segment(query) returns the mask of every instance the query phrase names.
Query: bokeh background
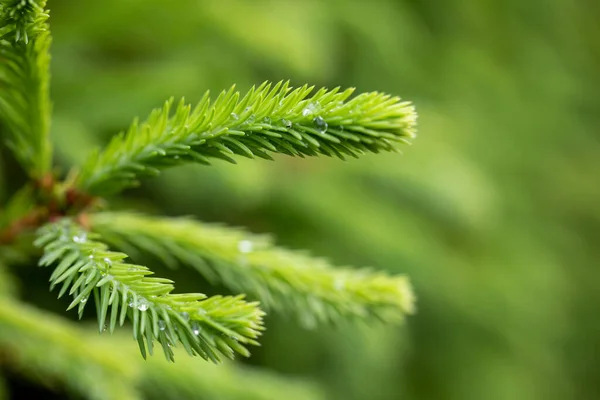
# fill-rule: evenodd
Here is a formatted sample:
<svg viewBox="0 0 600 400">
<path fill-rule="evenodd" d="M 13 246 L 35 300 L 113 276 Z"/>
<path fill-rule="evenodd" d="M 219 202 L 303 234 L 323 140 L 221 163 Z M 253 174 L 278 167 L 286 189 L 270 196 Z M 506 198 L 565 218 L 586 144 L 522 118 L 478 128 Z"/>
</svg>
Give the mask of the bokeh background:
<svg viewBox="0 0 600 400">
<path fill-rule="evenodd" d="M 172 95 L 196 102 L 207 88 L 214 92 L 236 84 L 241 91 L 265 80 L 291 79 L 292 85 L 353 86 L 359 91 L 384 91 L 414 102 L 419 113 L 419 135 L 412 145 L 399 154 L 374 155 L 350 161 L 277 157 L 276 162 L 240 160 L 239 164 L 175 168 L 127 193 L 114 204 L 170 215 L 194 214 L 204 220 L 244 226 L 256 232 L 272 232 L 281 245 L 309 250 L 342 265 L 369 266 L 410 275 L 418 298 L 418 313 L 400 327 L 363 326 L 307 331 L 283 315 L 270 315 L 262 345 L 246 363 L 273 373 L 313 382 L 332 399 L 548 400 L 600 398 L 600 271 L 598 267 L 600 228 L 600 2 L 589 0 L 305 0 L 207 1 L 121 0 L 85 1 L 51 0 L 53 127 L 59 164 L 65 168 L 83 161 L 92 147 L 101 145 L 131 122 L 133 115 L 142 117 Z M 181 270 L 176 281 L 212 292 L 193 272 Z M 49 295 L 44 275 L 35 291 L 27 290 L 30 301 L 39 303 Z"/>
</svg>

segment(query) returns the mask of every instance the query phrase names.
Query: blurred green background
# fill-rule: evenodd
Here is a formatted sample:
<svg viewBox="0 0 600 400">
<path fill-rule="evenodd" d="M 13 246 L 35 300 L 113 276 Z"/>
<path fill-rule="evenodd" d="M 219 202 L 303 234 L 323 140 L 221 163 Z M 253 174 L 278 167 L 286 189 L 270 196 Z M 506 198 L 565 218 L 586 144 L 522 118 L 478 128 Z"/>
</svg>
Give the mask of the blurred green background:
<svg viewBox="0 0 600 400">
<path fill-rule="evenodd" d="M 326 158 L 301 160 L 278 156 L 276 162 L 241 160 L 237 166 L 220 163 L 210 168 L 198 166 L 174 169 L 126 194 L 115 203 L 169 215 L 195 214 L 204 220 L 246 226 L 256 232 L 272 232 L 283 246 L 308 249 L 341 265 L 371 266 L 410 275 L 418 298 L 418 311 L 403 327 L 365 326 L 307 331 L 283 315 L 270 315 L 262 345 L 248 362 L 270 371 L 318 382 L 331 399 L 478 399 L 500 400 L 600 399 L 600 290 L 599 250 L 600 226 L 600 2 L 589 0 L 450 0 L 200 1 L 122 0 L 82 1 L 50 0 L 53 59 L 53 135 L 61 167 L 83 161 L 92 147 L 101 145 L 138 115 L 142 118 L 171 95 L 196 102 L 207 88 L 215 92 L 236 83 L 241 91 L 265 80 L 291 79 L 293 85 L 355 86 L 359 92 L 381 90 L 415 102 L 419 115 L 419 137 L 402 154 L 374 155 L 346 162 Z M 205 283 L 191 271 L 177 271 L 193 288 L 205 288 Z M 47 295 L 46 276 L 39 280 L 39 299 Z"/>
</svg>

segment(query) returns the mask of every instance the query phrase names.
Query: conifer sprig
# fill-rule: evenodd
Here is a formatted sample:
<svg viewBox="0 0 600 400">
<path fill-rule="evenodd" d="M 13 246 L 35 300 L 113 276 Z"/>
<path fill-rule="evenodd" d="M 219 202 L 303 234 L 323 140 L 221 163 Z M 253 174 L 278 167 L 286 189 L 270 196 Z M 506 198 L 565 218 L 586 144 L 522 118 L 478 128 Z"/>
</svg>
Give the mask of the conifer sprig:
<svg viewBox="0 0 600 400">
<path fill-rule="evenodd" d="M 285 313 L 293 311 L 306 326 L 313 326 L 318 322 L 333 322 L 345 317 L 375 318 L 388 322 L 400 320 L 404 314 L 414 311 L 413 297 L 409 281 L 403 276 L 390 276 L 382 272 L 375 272 L 364 269 L 334 268 L 325 260 L 311 257 L 304 254 L 275 247 L 266 237 L 249 234 L 243 230 L 205 224 L 186 218 L 167 218 L 143 216 L 138 214 L 119 212 L 108 212 L 91 215 L 91 227 L 118 248 L 132 246 L 154 254 L 170 266 L 179 263 L 190 265 L 214 283 L 218 282 L 227 285 L 237 292 L 247 293 L 260 299 L 262 304 Z"/>
<path fill-rule="evenodd" d="M 155 109 L 146 121 L 140 124 L 136 120 L 126 133 L 117 134 L 103 152 L 96 151 L 83 167 L 76 184 L 83 191 L 97 195 L 113 193 L 137 184 L 139 177 L 157 174 L 161 168 L 188 162 L 209 164 L 214 157 L 235 163 L 234 155 L 272 159 L 270 153 L 281 153 L 300 157 L 322 155 L 341 157 L 350 156 L 355 157 L 366 152 L 395 151 L 397 143 L 408 142 L 415 134 L 416 115 L 412 105 L 395 97 L 376 92 L 361 94 L 349 100 L 354 90 L 320 89 L 311 96 L 314 87 L 303 86 L 292 90 L 288 82 L 279 82 L 274 85 L 266 82 L 242 96 L 234 88 L 221 92 L 215 101 L 211 101 L 208 91 L 193 110 L 182 99 L 172 112 L 173 100 L 167 101 L 162 109 Z"/>
<path fill-rule="evenodd" d="M 46 0 L 0 0 L 0 121 L 3 126 L 2 131 L 7 143 L 19 161 L 33 178 L 39 178 L 51 169 L 51 147 L 49 139 L 50 109 L 49 90 L 49 67 L 50 59 L 49 50 L 51 39 L 47 24 L 48 14 L 45 8 Z"/>
<path fill-rule="evenodd" d="M 44 256 L 39 260 L 42 267 L 58 262 L 50 278 L 51 288 L 62 283 L 59 298 L 68 291 L 74 298 L 68 309 L 77 307 L 80 318 L 89 299 L 94 298 L 97 311 L 100 330 L 109 329 L 111 333 L 118 324 L 123 325 L 127 317 L 133 324 L 133 336 L 138 342 L 143 356 L 153 353 L 153 343 L 156 339 L 161 345 L 167 358 L 173 360 L 172 346 L 179 342 L 190 355 L 198 355 L 216 362 L 220 360 L 219 353 L 232 358 L 235 352 L 248 356 L 249 352 L 243 345 L 258 345 L 256 341 L 262 329 L 262 318 L 264 314 L 255 303 L 243 302 L 243 296 L 231 297 L 216 296 L 208 298 L 202 294 L 172 294 L 173 286 L 171 280 L 147 276 L 153 274 L 145 267 L 125 262 L 126 254 L 109 251 L 107 246 L 99 241 L 99 236 L 88 232 L 68 219 L 63 219 L 40 229 L 36 245 L 44 248 Z"/>
</svg>

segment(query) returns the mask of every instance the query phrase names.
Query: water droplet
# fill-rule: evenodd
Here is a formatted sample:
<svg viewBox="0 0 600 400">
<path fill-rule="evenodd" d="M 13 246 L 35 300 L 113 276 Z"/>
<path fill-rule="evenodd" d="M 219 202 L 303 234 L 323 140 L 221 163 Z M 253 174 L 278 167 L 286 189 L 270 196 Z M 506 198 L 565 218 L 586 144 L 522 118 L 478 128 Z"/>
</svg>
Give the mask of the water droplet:
<svg viewBox="0 0 600 400">
<path fill-rule="evenodd" d="M 201 310 L 200 308 L 197 312 L 198 315 L 203 316 L 207 314 L 206 310 L 201 308 Z"/>
<path fill-rule="evenodd" d="M 286 128 L 291 128 L 293 124 L 290 120 L 284 119 L 282 119 L 281 122 Z"/>
<path fill-rule="evenodd" d="M 263 123 L 267 124 L 271 124 L 271 118 L 267 116 L 263 118 Z"/>
<path fill-rule="evenodd" d="M 87 257 L 90 259 L 94 259 L 94 255 L 92 254 L 91 254 Z"/>
<path fill-rule="evenodd" d="M 142 298 L 143 299 L 139 299 L 137 306 L 138 310 L 142 311 L 146 311 L 148 309 L 149 305 L 146 299 Z"/>
<path fill-rule="evenodd" d="M 319 103 L 310 103 L 303 109 L 302 114 L 305 118 L 314 114 L 318 111 L 319 107 Z"/>
<path fill-rule="evenodd" d="M 237 336 L 233 335 L 229 336 L 230 339 L 235 341 L 239 341 L 239 338 Z"/>
<path fill-rule="evenodd" d="M 104 332 L 108 329 L 108 325 L 106 324 L 105 323 L 102 329 L 102 332 Z"/>
<path fill-rule="evenodd" d="M 344 130 L 344 126 L 340 125 L 338 128 L 338 130 L 343 132 Z"/>
<path fill-rule="evenodd" d="M 86 303 L 88 299 L 87 297 L 83 297 L 80 301 L 82 303 Z"/>
<path fill-rule="evenodd" d="M 73 241 L 77 243 L 85 243 L 87 239 L 87 235 L 84 231 L 81 235 L 77 236 L 73 236 Z"/>
<path fill-rule="evenodd" d="M 189 321 L 190 316 L 188 312 L 182 312 L 181 315 L 185 321 Z"/>
<path fill-rule="evenodd" d="M 193 322 L 191 325 L 192 331 L 195 334 L 193 335 L 198 335 L 200 332 L 200 327 L 198 323 L 197 322 Z"/>
<path fill-rule="evenodd" d="M 134 300 L 130 300 L 128 304 L 129 307 L 132 308 L 136 306 L 136 304 Z"/>
<path fill-rule="evenodd" d="M 165 321 L 161 320 L 158 321 L 158 326 L 160 331 L 164 331 L 166 329 L 166 325 Z"/>
<path fill-rule="evenodd" d="M 107 265 L 108 266 L 112 266 L 112 261 L 108 258 L 104 258 L 103 260 Z"/>
<path fill-rule="evenodd" d="M 241 240 L 238 244 L 238 248 L 241 253 L 250 253 L 253 249 L 253 244 L 251 241 L 247 240 Z"/>
<path fill-rule="evenodd" d="M 248 124 L 253 124 L 255 121 L 255 116 L 256 115 L 252 114 L 246 119 L 247 120 L 243 123 Z"/>
<path fill-rule="evenodd" d="M 234 120 L 235 121 L 239 120 L 239 116 L 235 113 L 233 111 L 230 115 L 230 119 Z"/>
<path fill-rule="evenodd" d="M 318 116 L 314 118 L 313 123 L 315 127 L 318 131 L 322 133 L 326 132 L 328 125 L 326 121 L 320 116 Z"/>
</svg>

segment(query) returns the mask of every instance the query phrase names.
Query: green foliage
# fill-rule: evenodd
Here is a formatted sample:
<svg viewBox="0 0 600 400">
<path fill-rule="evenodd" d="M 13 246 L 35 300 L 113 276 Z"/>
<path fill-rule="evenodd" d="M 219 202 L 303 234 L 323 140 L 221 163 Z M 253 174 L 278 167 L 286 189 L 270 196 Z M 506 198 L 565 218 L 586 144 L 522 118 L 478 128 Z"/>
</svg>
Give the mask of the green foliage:
<svg viewBox="0 0 600 400">
<path fill-rule="evenodd" d="M 343 158 L 345 154 L 354 157 L 367 152 L 394 151 L 394 142 L 405 142 L 414 137 L 416 116 L 409 102 L 401 102 L 399 98 L 375 92 L 361 94 L 349 100 L 354 89 L 344 91 L 321 89 L 309 97 L 314 88 L 305 86 L 292 90 L 288 82 L 279 82 L 275 85 L 265 82 L 257 88 L 253 88 L 242 97 L 234 88 L 221 92 L 215 101 L 211 102 L 208 91 L 193 110 L 181 100 L 172 114 L 173 99 L 167 101 L 162 109 L 155 109 L 145 123 L 139 124 L 136 120 L 127 132 L 115 136 L 106 149 L 91 156 L 83 168 L 76 184 L 80 189 L 93 194 L 104 194 L 116 192 L 126 187 L 136 185 L 138 176 L 158 174 L 160 168 L 190 162 L 209 164 L 212 157 L 235 163 L 234 155 L 272 159 L 269 153 L 282 153 L 292 156 L 315 156 L 321 154 Z"/>
<path fill-rule="evenodd" d="M 100 337 L 87 330 L 18 301 L 2 298 L 0 302 L 0 346 L 15 350 L 5 354 L 3 360 L 16 372 L 26 375 L 55 390 L 65 391 L 77 398 L 83 397 L 95 400 L 119 400 L 179 398 L 198 399 L 233 400 L 241 397 L 262 400 L 287 397 L 291 400 L 318 400 L 324 397 L 317 388 L 307 383 L 271 376 L 262 372 L 225 364 L 216 366 L 188 357 L 181 358 L 174 364 L 158 358 L 142 361 L 136 351 L 132 351 L 129 341 L 118 335 Z"/>
<path fill-rule="evenodd" d="M 301 383 L 293 384 L 298 393 L 286 393 L 289 380 L 225 366 L 223 371 L 193 364 L 198 357 L 189 357 L 175 368 L 171 362 L 179 350 L 215 363 L 238 354 L 249 357 L 249 346 L 259 344 L 265 314 L 257 301 L 244 301 L 246 294 L 280 315 L 294 315 L 307 327 L 349 321 L 396 323 L 415 310 L 412 289 L 405 276 L 348 267 L 336 268 L 325 260 L 275 246 L 266 236 L 252 235 L 243 230 L 201 223 L 191 218 L 161 218 L 132 213 L 105 210 L 120 204 L 120 198 L 109 204 L 105 197 L 139 185 L 140 179 L 158 174 L 164 168 L 187 164 L 210 164 L 215 158 L 235 163 L 242 157 L 273 160 L 273 155 L 355 157 L 368 153 L 393 152 L 415 137 L 416 113 L 411 103 L 377 91 L 353 95 L 354 89 L 319 89 L 306 85 L 293 89 L 288 81 L 261 84 L 242 95 L 232 87 L 211 100 L 208 90 L 193 110 L 183 99 L 175 106 L 172 97 L 162 108 L 152 111 L 148 119 L 113 137 L 104 149 L 93 152 L 82 167 L 65 168 L 62 145 L 55 158 L 50 142 L 49 49 L 51 40 L 45 0 L 0 0 L 0 118 L 3 140 L 15 156 L 6 162 L 10 173 L 15 161 L 28 173 L 26 181 L 5 187 L 13 192 L 0 191 L 4 208 L 0 213 L 0 352 L 9 367 L 54 389 L 56 384 L 71 394 L 96 399 L 126 399 L 174 397 L 223 399 L 240 398 L 324 398 L 321 390 Z M 93 299 L 99 331 L 117 335 L 108 345 L 86 332 L 18 300 L 19 288 L 14 275 L 24 276 L 23 293 L 37 301 L 26 265 L 41 252 L 38 265 L 50 268 L 50 289 L 59 288 L 57 297 L 72 296 L 67 310 L 77 308 L 79 319 L 86 319 L 84 312 Z M 200 293 L 174 294 L 173 280 L 151 276 L 154 272 L 108 246 L 130 250 L 134 259 L 146 252 L 167 266 L 185 264 L 204 276 L 210 283 L 227 285 L 236 295 L 210 297 Z M 166 357 L 143 368 L 115 331 L 128 322 L 144 359 L 159 345 Z M 86 129 L 68 130 L 63 120 L 54 137 L 84 138 Z"/>
<path fill-rule="evenodd" d="M 38 178 L 50 170 L 51 158 L 51 151 L 49 139 L 50 110 L 49 91 L 50 36 L 47 23 L 48 15 L 44 9 L 46 0 L 1 0 L 0 5 L 0 78 L 0 123 L 4 124 L 2 131 L 7 143 L 23 166 L 34 177 Z"/>
<path fill-rule="evenodd" d="M 121 357 L 106 350 L 92 350 L 83 335 L 55 317 L 17 301 L 3 298 L 0 302 L 0 346 L 19 350 L 9 353 L 10 366 L 22 373 L 40 380 L 42 384 L 57 386 L 66 386 L 67 391 L 74 394 L 83 395 L 95 400 L 122 399 L 131 400 L 140 398 L 130 383 L 136 375 L 132 364 L 122 362 Z"/>
<path fill-rule="evenodd" d="M 233 357 L 234 351 L 249 356 L 244 344 L 258 344 L 256 340 L 262 329 L 262 312 L 255 303 L 247 303 L 242 300 L 243 296 L 231 297 L 216 296 L 209 298 L 202 294 L 170 294 L 173 289 L 172 280 L 147 276 L 153 273 L 145 267 L 124 262 L 127 255 L 111 251 L 92 234 L 88 235 L 83 229 L 68 219 L 43 227 L 35 244 L 44 247 L 44 255 L 40 260 L 40 265 L 46 266 L 59 261 L 50 278 L 51 288 L 62 282 L 59 298 L 67 292 L 74 297 L 68 309 L 77 307 L 81 317 L 90 296 L 94 296 L 100 332 L 108 327 L 112 334 L 117 324 L 122 326 L 127 316 L 133 323 L 133 337 L 138 341 L 142 355 L 146 357 L 146 348 L 151 356 L 153 352 L 153 343 L 156 339 L 161 345 L 167 358 L 173 360 L 172 346 L 179 341 L 190 355 L 199 355 L 206 359 L 219 361 L 218 351 L 228 357 Z"/>
<path fill-rule="evenodd" d="M 334 268 L 325 260 L 310 257 L 302 253 L 276 248 L 266 236 L 251 235 L 242 230 L 201 223 L 188 218 L 158 218 L 129 213 L 107 212 L 94 214 L 90 221 L 93 230 L 118 247 L 133 246 L 145 252 L 153 253 L 167 265 L 175 265 L 179 262 L 194 267 L 211 282 L 224 284 L 237 292 L 249 293 L 261 300 L 262 304 L 284 313 L 295 312 L 306 326 L 313 327 L 319 322 L 338 321 L 344 317 L 377 318 L 383 321 L 394 321 L 413 310 L 413 296 L 406 278 L 402 276 L 391 277 L 385 273 L 347 268 Z"/>
<path fill-rule="evenodd" d="M 303 159 L 274 155 L 278 162 L 263 162 L 235 156 L 237 166 L 217 161 L 211 168 L 192 165 L 163 170 L 160 176 L 99 204 L 156 215 L 190 215 L 202 221 L 221 222 L 259 232 L 272 232 L 279 244 L 325 256 L 337 265 L 372 265 L 391 274 L 408 274 L 418 296 L 418 311 L 402 328 L 392 324 L 355 325 L 305 331 L 274 310 L 265 321 L 267 329 L 249 361 L 266 375 L 287 384 L 280 374 L 317 381 L 329 400 L 435 399 L 440 400 L 563 400 L 600 398 L 600 375 L 597 350 L 600 346 L 598 239 L 600 235 L 600 140 L 600 57 L 600 2 L 563 0 L 499 1 L 462 0 L 294 1 L 263 0 L 193 1 L 51 0 L 53 137 L 56 171 L 83 164 L 93 148 L 103 146 L 137 114 L 144 119 L 148 111 L 173 95 L 195 105 L 208 88 L 214 96 L 235 82 L 242 94 L 255 83 L 289 78 L 295 87 L 309 81 L 325 87 L 357 87 L 358 92 L 380 90 L 414 100 L 419 110 L 419 139 L 400 157 L 395 154 L 366 155 L 346 163 L 324 157 Z M 65 324 L 78 332 L 82 360 L 89 353 L 114 354 L 119 363 L 142 369 L 161 364 L 146 380 L 143 372 L 137 386 L 146 398 L 216 398 L 230 387 L 236 399 L 254 398 L 251 389 L 267 384 L 241 368 L 227 380 L 230 364 L 212 364 L 176 351 L 176 363 L 167 363 L 160 353 L 144 361 L 131 337 L 131 325 L 98 336 L 92 304 L 88 306 L 81 323 Z M 52 312 L 76 318 L 76 312 L 63 313 L 69 301 L 48 292 L 46 278 L 52 271 L 33 269 L 37 254 L 30 249 L 20 262 L 6 261 L 15 244 L 4 243 L 0 251 L 7 275 L 20 284 L 23 301 L 42 306 L 46 317 Z M 168 270 L 144 250 L 123 247 L 133 260 L 174 281 L 178 291 L 215 293 L 193 267 Z M 16 388 L 12 372 L 5 375 L 14 397 L 26 397 L 22 383 L 48 385 L 63 398 L 49 374 L 55 359 L 48 357 L 46 373 L 23 370 Z M 0 153 L 0 197 L 3 203 L 24 181 L 4 148 Z M 24 332 L 16 331 L 0 349 L 3 371 L 21 372 L 6 355 L 21 355 Z M 38 358 L 54 349 L 43 333 L 46 319 L 33 319 L 28 329 L 37 328 Z M 299 390 L 293 386 L 282 392 L 264 393 L 263 398 L 291 398 Z M 81 367 L 93 368 L 97 359 L 90 357 Z M 11 223 L 3 207 L 0 217 Z M 27 231 L 19 241 L 31 241 Z M 91 318 L 94 326 L 84 329 Z"/>
</svg>

